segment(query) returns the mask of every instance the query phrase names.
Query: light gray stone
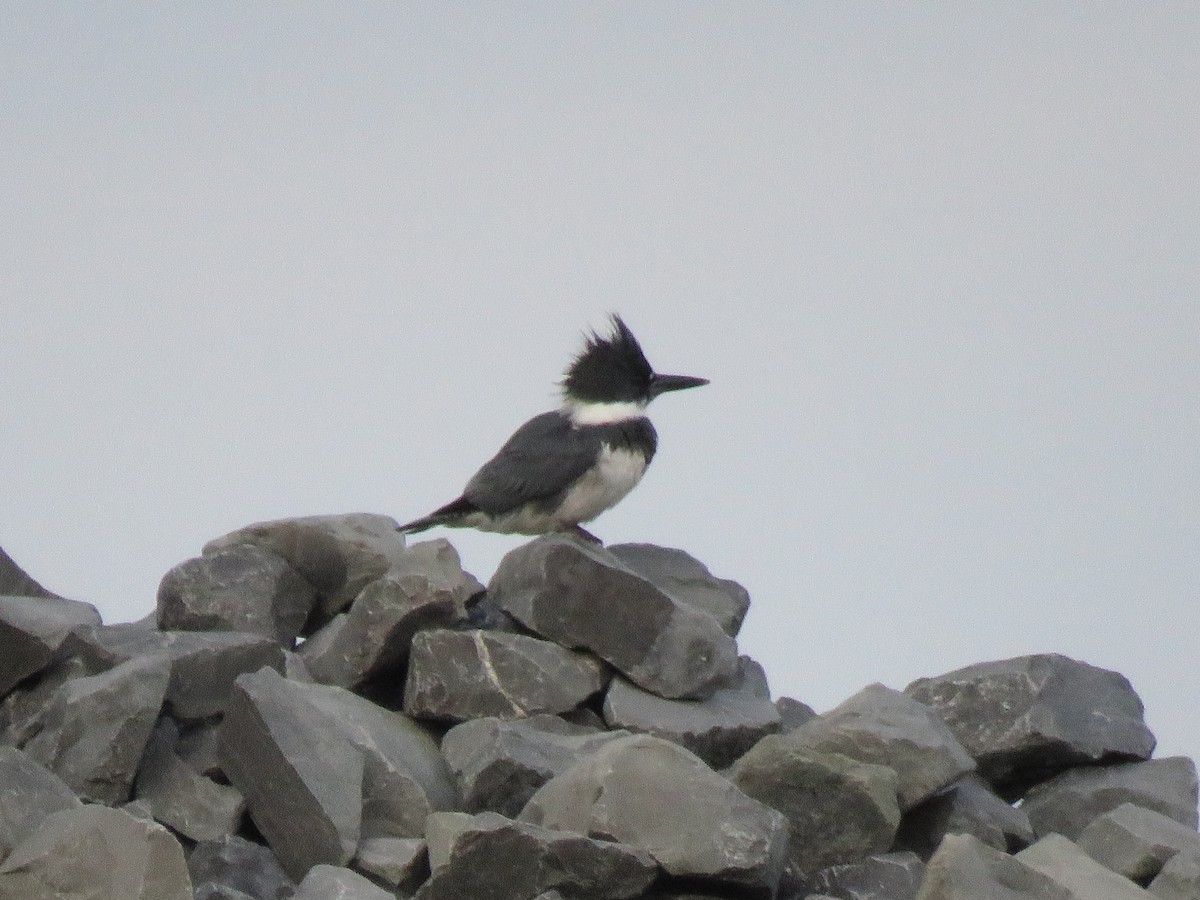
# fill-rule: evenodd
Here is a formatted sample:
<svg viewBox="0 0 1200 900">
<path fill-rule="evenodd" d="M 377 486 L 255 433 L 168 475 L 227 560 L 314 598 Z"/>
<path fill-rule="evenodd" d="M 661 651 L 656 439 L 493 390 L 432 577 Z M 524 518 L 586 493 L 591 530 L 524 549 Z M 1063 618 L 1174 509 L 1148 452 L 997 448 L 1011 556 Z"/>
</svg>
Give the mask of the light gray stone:
<svg viewBox="0 0 1200 900">
<path fill-rule="evenodd" d="M 476 818 L 474 814 L 455 811 L 434 812 L 427 817 L 425 835 L 428 859 L 431 870 L 435 871 L 448 863 L 452 854 L 454 845 L 460 835 L 471 827 Z"/>
<path fill-rule="evenodd" d="M 234 835 L 226 835 L 217 840 L 198 843 L 186 861 L 194 885 L 210 884 L 232 891 L 242 892 L 258 900 L 287 900 L 292 897 L 296 885 L 284 871 L 278 860 L 269 848 Z"/>
<path fill-rule="evenodd" d="M 447 862 L 435 868 L 428 882 L 417 893 L 418 900 L 493 900 L 497 898 L 534 898 L 548 891 L 561 890 L 565 895 L 593 900 L 622 900 L 639 897 L 658 875 L 654 859 L 644 851 L 618 843 L 514 821 L 494 813 L 484 813 L 470 818 L 453 838 Z"/>
<path fill-rule="evenodd" d="M 861 762 L 840 754 L 815 751 L 790 740 L 791 736 L 772 735 L 763 739 L 733 765 L 729 777 L 738 788 L 783 814 L 790 825 L 790 861 L 798 872 L 807 873 L 889 850 L 899 825 L 900 811 L 897 802 L 897 775 L 887 766 Z"/>
<path fill-rule="evenodd" d="M 163 826 L 102 805 L 88 805 L 52 813 L 0 866 L 0 900 L 192 900 L 193 893 L 183 853 L 178 841 Z"/>
<path fill-rule="evenodd" d="M 41 730 L 24 747 L 29 755 L 59 776 L 83 799 L 116 805 L 126 802 L 145 746 L 163 703 L 170 676 L 170 665 L 164 658 L 151 657 L 131 660 L 95 676 L 75 678 L 64 683 L 53 696 L 40 722 Z"/>
<path fill-rule="evenodd" d="M 43 727 L 43 720 L 50 701 L 66 682 L 79 678 L 97 674 L 108 667 L 97 669 L 78 656 L 70 656 L 52 664 L 11 691 L 0 703 L 0 743 L 23 748 Z"/>
<path fill-rule="evenodd" d="M 1015 859 L 1044 874 L 1067 889 L 1076 900 L 1147 900 L 1147 893 L 1131 881 L 1107 868 L 1093 859 L 1069 839 L 1059 834 L 1050 834 L 1015 855 Z"/>
<path fill-rule="evenodd" d="M 0 595 L 0 646 L 4 652 L 0 654 L 0 698 L 5 695 L 20 682 L 41 671 L 54 662 L 63 643 L 75 627 L 100 625 L 100 617 L 94 606 L 81 602 L 56 598 Z"/>
<path fill-rule="evenodd" d="M 255 546 L 228 546 L 185 561 L 171 569 L 160 582 L 157 597 L 157 622 L 161 630 L 224 631 L 246 632 L 268 637 L 290 648 L 309 616 L 316 599 L 313 588 L 279 555 Z"/>
<path fill-rule="evenodd" d="M 1170 859 L 1151 883 L 1148 890 L 1149 894 L 1162 900 L 1200 900 L 1200 855 L 1180 852 Z"/>
<path fill-rule="evenodd" d="M 629 734 L 625 731 L 601 732 L 593 728 L 571 724 L 556 716 L 538 715 L 524 719 L 508 720 L 492 717 L 467 721 L 449 730 L 442 739 L 441 750 L 458 782 L 466 809 L 471 812 L 493 811 L 509 817 L 516 817 L 534 792 L 549 779 L 567 769 L 579 759 L 606 743 Z"/>
<path fill-rule="evenodd" d="M 969 834 L 952 834 L 947 836 L 927 865 L 925 877 L 917 894 L 917 900 L 1078 900 L 1069 890 L 1016 858 L 986 845 Z"/>
<path fill-rule="evenodd" d="M 1080 834 L 1077 840 L 1080 849 L 1105 866 L 1129 879 L 1145 884 L 1153 879 L 1169 859 L 1181 852 L 1200 856 L 1200 832 L 1162 814 L 1131 803 L 1126 803 L 1093 820 Z"/>
<path fill-rule="evenodd" d="M 346 868 L 322 864 L 318 864 L 309 871 L 300 884 L 293 900 L 395 900 L 395 896 L 374 884 L 363 876 Z"/>
<path fill-rule="evenodd" d="M 809 878 L 806 887 L 811 894 L 853 898 L 851 900 L 914 900 L 925 873 L 925 864 L 912 852 L 896 852 L 866 857 L 861 860 L 828 867 L 819 871 Z"/>
<path fill-rule="evenodd" d="M 994 793 L 988 784 L 975 773 L 970 773 L 903 815 L 895 844 L 896 848 L 910 850 L 927 860 L 948 833 L 971 834 L 989 846 L 1005 852 L 1014 853 L 1033 842 L 1035 838 L 1029 819 L 1023 810 L 1014 807 Z"/>
<path fill-rule="evenodd" d="M 1021 795 L 1026 788 L 1073 766 L 1148 758 L 1156 742 L 1143 720 L 1143 705 L 1125 676 L 1056 654 L 1041 654 L 973 665 L 935 677 L 918 679 L 904 690 L 909 696 L 934 708 L 978 764 L 981 775 L 1009 800 Z"/>
<path fill-rule="evenodd" d="M 539 788 L 522 812 L 521 819 L 542 826 L 582 833 L 635 846 L 651 854 L 667 874 L 682 878 L 694 878 L 760 895 L 770 895 L 778 884 L 787 852 L 787 823 L 782 815 L 747 795 L 680 746 L 648 735 L 634 735 L 609 742 Z"/>
<path fill-rule="evenodd" d="M 412 641 L 408 675 L 404 692 L 404 710 L 413 717 L 457 721 L 488 716 L 515 718 L 541 713 L 557 713 L 569 711 L 603 689 L 609 678 L 606 667 L 592 655 L 565 649 L 557 644 L 524 635 L 477 630 L 455 631 L 440 629 L 420 632 Z"/>
<path fill-rule="evenodd" d="M 418 838 L 372 837 L 361 840 L 353 865 L 354 868 L 372 877 L 395 893 L 410 894 L 429 876 L 428 856 L 426 840 Z"/>
<path fill-rule="evenodd" d="M 1031 789 L 1022 800 L 1022 808 L 1028 816 L 1036 834 L 1040 836 L 1056 832 L 1074 840 L 1096 818 L 1128 802 L 1156 811 L 1193 829 L 1197 829 L 1197 806 L 1198 784 L 1195 762 L 1185 757 L 1168 757 L 1148 761 L 1108 766 L 1086 767 L 1068 771 Z"/>
<path fill-rule="evenodd" d="M 736 638 L 750 605 L 750 596 L 743 586 L 734 581 L 713 576 L 705 565 L 683 550 L 642 543 L 628 543 L 608 546 L 608 550 L 628 567 L 676 599 L 711 615 L 728 635 Z"/>
<path fill-rule="evenodd" d="M 587 649 L 606 660 L 635 684 L 658 695 L 674 699 L 705 699 L 736 672 L 736 643 L 711 616 L 668 595 L 603 549 L 560 534 L 537 538 L 505 555 L 489 585 L 489 595 L 525 627 L 566 647 Z"/>
<path fill-rule="evenodd" d="M 12 747 L 0 746 L 0 862 L 51 813 L 78 807 L 80 802 L 71 789 L 59 778 L 22 751 Z"/>
<path fill-rule="evenodd" d="M 255 897 L 230 887 L 210 882 L 206 882 L 194 887 L 194 900 L 258 900 Z"/>
</svg>

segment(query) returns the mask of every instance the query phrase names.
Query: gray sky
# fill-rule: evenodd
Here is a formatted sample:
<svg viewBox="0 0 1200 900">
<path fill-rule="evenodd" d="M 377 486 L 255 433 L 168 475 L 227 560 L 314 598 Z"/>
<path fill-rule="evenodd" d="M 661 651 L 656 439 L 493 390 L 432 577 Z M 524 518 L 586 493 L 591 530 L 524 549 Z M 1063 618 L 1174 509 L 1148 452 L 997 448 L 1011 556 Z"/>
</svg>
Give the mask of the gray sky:
<svg viewBox="0 0 1200 900">
<path fill-rule="evenodd" d="M 0 375 L 0 545 L 50 589 L 96 603 L 110 622 L 146 615 L 162 574 L 213 537 L 258 519 L 364 510 L 410 519 L 448 500 L 522 420 L 556 404 L 556 382 L 585 329 L 620 311 L 659 370 L 709 376 L 713 385 L 655 403 L 661 450 L 640 488 L 592 527 L 607 542 L 648 541 L 681 547 L 750 589 L 754 602 L 740 645 L 765 665 L 774 689 L 825 710 L 873 680 L 895 687 L 972 662 L 1051 650 L 1125 673 L 1143 698 L 1162 754 L 1200 755 L 1197 586 L 1200 582 L 1200 155 L 1200 5 L 1179 3 L 96 4 L 0 5 Z M 434 531 L 451 539 L 483 581 L 518 537 Z"/>
</svg>

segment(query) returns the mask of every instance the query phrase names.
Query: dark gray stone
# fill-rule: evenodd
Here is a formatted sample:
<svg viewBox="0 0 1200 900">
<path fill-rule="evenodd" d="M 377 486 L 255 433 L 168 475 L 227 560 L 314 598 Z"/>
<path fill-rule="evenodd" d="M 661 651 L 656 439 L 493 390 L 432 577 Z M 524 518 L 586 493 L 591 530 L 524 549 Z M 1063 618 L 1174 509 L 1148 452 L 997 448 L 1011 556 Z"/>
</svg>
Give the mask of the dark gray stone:
<svg viewBox="0 0 1200 900">
<path fill-rule="evenodd" d="M 1162 900 L 1197 900 L 1200 896 L 1200 854 L 1179 853 L 1166 863 L 1161 871 L 1150 884 L 1148 890 L 1149 894 Z"/>
<path fill-rule="evenodd" d="M 648 580 L 665 593 L 712 616 L 727 634 L 736 638 L 750 605 L 749 594 L 743 586 L 734 581 L 713 576 L 705 565 L 683 550 L 642 543 L 611 545 L 607 549 L 630 569 Z"/>
<path fill-rule="evenodd" d="M 541 713 L 557 713 L 569 711 L 603 689 L 609 678 L 605 665 L 588 654 L 572 651 L 550 642 L 523 635 L 478 630 L 456 631 L 440 629 L 420 632 L 412 641 L 408 675 L 404 692 L 404 710 L 414 717 L 456 721 L 488 716 L 515 718 Z"/>
<path fill-rule="evenodd" d="M 733 765 L 729 777 L 738 788 L 783 814 L 790 825 L 790 861 L 799 873 L 811 873 L 826 867 L 889 851 L 900 821 L 895 770 L 885 766 L 862 762 L 840 754 L 814 751 L 791 740 L 791 735 L 773 735 L 766 737 Z"/>
<path fill-rule="evenodd" d="M 504 556 L 489 586 L 489 595 L 525 627 L 566 647 L 587 649 L 604 659 L 635 684 L 658 695 L 674 699 L 705 699 L 735 674 L 737 653 L 735 642 L 710 615 L 672 598 L 604 549 L 560 534 L 537 538 Z"/>
<path fill-rule="evenodd" d="M 1041 654 L 973 665 L 932 678 L 917 679 L 904 690 L 910 696 L 933 707 L 978 763 L 980 774 L 1010 800 L 1021 795 L 1026 788 L 1073 766 L 1149 758 L 1156 742 L 1143 720 L 1143 705 L 1125 676 L 1056 654 Z"/>
<path fill-rule="evenodd" d="M 404 537 L 396 531 L 397 523 L 388 516 L 364 513 L 293 518 L 256 523 L 211 541 L 204 546 L 205 555 L 232 548 L 249 545 L 261 548 L 283 559 L 316 590 L 317 601 L 310 627 L 317 627 L 347 606 L 368 583 L 381 576 L 401 560 L 405 549 Z"/>
<path fill-rule="evenodd" d="M 96 669 L 78 656 L 71 656 L 51 665 L 10 692 L 0 703 L 0 743 L 23 748 L 42 728 L 47 706 L 64 684 L 74 679 L 97 674 L 105 669 Z"/>
<path fill-rule="evenodd" d="M 60 647 L 73 629 L 83 626 L 100 625 L 99 612 L 89 604 L 68 600 L 43 597 L 13 596 L 0 596 L 0 645 L 4 652 L 0 654 L 0 697 L 4 696 L 19 683 L 49 666 L 58 656 Z"/>
<path fill-rule="evenodd" d="M 789 733 L 818 715 L 811 706 L 793 698 L 785 696 L 777 699 L 775 705 L 780 717 L 780 733 Z"/>
<path fill-rule="evenodd" d="M 1200 834 L 1195 829 L 1154 811 L 1127 802 L 1092 821 L 1080 834 L 1077 840 L 1080 849 L 1105 866 L 1129 879 L 1144 884 L 1149 882 L 1157 875 L 1168 860 L 1180 852 L 1200 856 Z"/>
<path fill-rule="evenodd" d="M 295 896 L 295 900 L 395 900 L 395 896 L 376 885 L 361 875 L 346 868 L 322 864 L 318 864 L 309 871 L 300 884 Z"/>
<path fill-rule="evenodd" d="M 279 555 L 255 546 L 229 546 L 180 563 L 168 572 L 161 581 L 157 597 L 158 627 L 164 630 L 217 631 L 244 632 L 268 637 L 290 648 L 309 616 L 316 599 L 313 588 Z"/>
<path fill-rule="evenodd" d="M 145 750 L 135 784 L 135 797 L 156 820 L 194 841 L 215 840 L 226 834 L 236 831 L 245 810 L 245 799 L 235 787 L 218 783 L 200 774 L 179 759 L 175 752 L 178 736 L 177 727 L 168 719 L 162 719 L 155 728 Z"/>
<path fill-rule="evenodd" d="M 532 795 L 541 785 L 605 743 L 628 734 L 624 731 L 600 732 L 593 728 L 571 724 L 556 716 L 538 715 L 526 719 L 508 720 L 492 717 L 467 721 L 449 730 L 442 740 L 441 750 L 459 784 L 466 809 L 472 812 L 492 811 L 515 818 Z"/>
<path fill-rule="evenodd" d="M 210 882 L 206 882 L 194 887 L 194 900 L 257 900 L 259 899 L 236 889 Z"/>
<path fill-rule="evenodd" d="M 612 727 L 639 733 L 647 733 L 679 744 L 697 755 L 715 769 L 727 767 L 763 737 L 779 730 L 780 716 L 768 693 L 765 697 L 753 677 L 736 687 L 721 688 L 704 700 L 670 700 L 648 692 L 617 676 L 610 685 L 603 707 L 604 720 Z M 757 666 L 744 656 L 742 666 Z"/>
<path fill-rule="evenodd" d="M 1142 762 L 1070 770 L 1030 790 L 1022 802 L 1022 808 L 1028 816 L 1036 834 L 1041 836 L 1056 832 L 1075 839 L 1091 821 L 1127 802 L 1156 811 L 1193 829 L 1197 829 L 1197 773 L 1195 763 L 1187 757 L 1169 757 Z"/>
<path fill-rule="evenodd" d="M 13 747 L 0 746 L 0 862 L 23 840 L 32 833 L 47 816 L 58 811 L 78 807 L 80 802 L 71 789 L 59 778 L 23 752 Z"/>
<path fill-rule="evenodd" d="M 193 900 L 192 887 L 180 844 L 166 829 L 152 821 L 137 818 L 125 812 L 99 805 L 88 805 L 53 813 L 0 864 L 0 900 Z"/>
<path fill-rule="evenodd" d="M 880 684 L 871 684 L 827 713 L 810 720 L 787 734 L 788 741 L 815 751 L 839 753 L 859 761 L 888 766 L 897 772 L 899 801 L 901 811 L 909 809 L 975 768 L 974 761 L 938 716 L 927 706 Z"/>
<path fill-rule="evenodd" d="M 164 658 L 152 657 L 131 660 L 95 676 L 75 678 L 66 682 L 55 692 L 40 721 L 41 730 L 25 746 L 26 753 L 62 778 L 82 799 L 115 805 L 126 802 L 144 748 L 162 706 L 170 675 L 170 665 Z"/>
<path fill-rule="evenodd" d="M 372 837 L 361 840 L 353 865 L 355 869 L 371 877 L 395 893 L 409 894 L 416 890 L 429 874 L 426 840 L 417 838 Z"/>
<path fill-rule="evenodd" d="M 1131 881 L 1097 862 L 1069 839 L 1059 834 L 1050 834 L 1015 855 L 1018 861 L 1040 872 L 1068 890 L 1079 900 L 1147 900 L 1147 893 Z"/>
<path fill-rule="evenodd" d="M 568 897 L 585 897 L 591 900 L 621 900 L 639 897 L 656 877 L 657 867 L 651 855 L 633 847 L 515 821 L 493 813 L 484 813 L 470 818 L 452 839 L 448 862 L 435 868 L 429 881 L 417 893 L 418 900 L 497 900 L 503 898 L 531 900 L 548 891 L 560 890 Z"/>
<path fill-rule="evenodd" d="M 227 835 L 217 840 L 198 843 L 188 858 L 187 865 L 193 883 L 218 885 L 231 891 L 239 891 L 259 900 L 286 900 L 294 894 L 295 884 L 284 871 L 278 860 L 269 848 L 234 835 Z"/>
<path fill-rule="evenodd" d="M 1002 851 L 1013 853 L 1033 842 L 1035 833 L 1023 809 L 1015 808 L 992 791 L 989 785 L 972 772 L 903 815 L 895 843 L 896 849 L 911 850 L 924 859 L 931 857 L 947 833 L 970 834 L 989 846 Z"/>
<path fill-rule="evenodd" d="M 951 834 L 947 836 L 927 865 L 925 878 L 917 895 L 917 900 L 1082 900 L 1048 877 L 1011 856 L 984 844 L 972 836 Z"/>
<path fill-rule="evenodd" d="M 58 599 L 62 598 L 46 589 L 26 573 L 4 550 L 0 547 L 0 596 L 19 596 Z"/>
<path fill-rule="evenodd" d="M 176 755 L 198 774 L 210 777 L 223 777 L 218 756 L 218 744 L 219 720 L 199 723 L 194 723 L 182 730 L 175 748 Z"/>
<path fill-rule="evenodd" d="M 907 852 L 895 852 L 868 857 L 864 859 L 825 868 L 816 873 L 808 880 L 807 889 L 812 894 L 855 900 L 914 900 L 925 873 L 925 865 L 915 854 Z"/>
<path fill-rule="evenodd" d="M 712 771 L 702 760 L 677 745 L 648 735 L 634 735 L 609 742 L 542 786 L 524 808 L 520 819 L 551 828 L 573 831 L 638 847 L 652 855 L 665 872 L 677 878 L 695 878 L 758 895 L 771 895 L 778 884 L 787 852 L 787 823 L 782 815 L 743 793 L 729 781 Z"/>
</svg>

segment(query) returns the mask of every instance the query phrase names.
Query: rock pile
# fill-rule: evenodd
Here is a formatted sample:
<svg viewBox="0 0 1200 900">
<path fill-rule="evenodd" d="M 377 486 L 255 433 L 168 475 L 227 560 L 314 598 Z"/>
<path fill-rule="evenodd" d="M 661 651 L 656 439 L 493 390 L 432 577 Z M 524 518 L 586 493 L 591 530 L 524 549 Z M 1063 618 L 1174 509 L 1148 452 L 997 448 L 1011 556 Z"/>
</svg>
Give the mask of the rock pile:
<svg viewBox="0 0 1200 900">
<path fill-rule="evenodd" d="M 442 539 L 407 546 L 389 517 L 350 514 L 262 523 L 219 538 L 163 577 L 155 615 L 137 623 L 104 625 L 92 606 L 50 595 L 3 556 L 6 596 L 0 597 L 0 900 L 389 900 L 598 900 L 740 898 L 899 900 L 1200 898 L 1196 767 L 1189 758 L 1156 759 L 1137 695 L 1120 674 L 1052 654 L 985 663 L 917 681 L 900 692 L 874 683 L 821 716 L 791 697 L 773 700 L 762 668 L 737 652 L 736 637 L 750 602 L 745 591 L 680 551 L 638 544 L 602 548 L 560 535 L 535 539 L 508 554 L 486 588 L 462 570 L 453 547 Z"/>
</svg>

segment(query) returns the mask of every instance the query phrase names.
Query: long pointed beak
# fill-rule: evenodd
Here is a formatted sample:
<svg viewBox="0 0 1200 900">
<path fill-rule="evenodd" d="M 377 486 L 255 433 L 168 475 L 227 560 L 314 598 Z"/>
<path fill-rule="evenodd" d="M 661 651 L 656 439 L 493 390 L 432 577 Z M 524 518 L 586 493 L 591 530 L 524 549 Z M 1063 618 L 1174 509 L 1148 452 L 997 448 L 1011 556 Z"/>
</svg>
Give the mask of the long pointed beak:
<svg viewBox="0 0 1200 900">
<path fill-rule="evenodd" d="M 709 380 L 704 378 L 680 375 L 672 375 L 654 374 L 650 388 L 652 398 L 664 393 L 710 384 Z"/>
</svg>

